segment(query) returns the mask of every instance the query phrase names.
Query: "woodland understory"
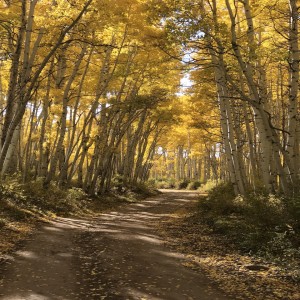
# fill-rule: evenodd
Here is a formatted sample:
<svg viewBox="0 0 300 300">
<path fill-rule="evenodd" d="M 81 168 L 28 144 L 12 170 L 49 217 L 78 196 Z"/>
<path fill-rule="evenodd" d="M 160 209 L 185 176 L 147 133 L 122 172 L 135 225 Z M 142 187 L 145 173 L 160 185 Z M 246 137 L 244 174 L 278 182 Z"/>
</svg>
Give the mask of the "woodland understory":
<svg viewBox="0 0 300 300">
<path fill-rule="evenodd" d="M 195 0 L 111 0 L 21 0 L 0 0 L 0 229 L 16 236 L 31 229 L 30 220 L 58 214 L 86 212 L 94 205 L 109 208 L 134 197 L 140 193 L 148 193 L 148 187 L 157 188 L 199 189 L 205 192 L 213 188 L 195 211 L 198 218 L 215 232 L 228 237 L 239 250 L 282 263 L 299 263 L 300 251 L 300 145 L 299 73 L 300 69 L 299 29 L 299 2 L 295 0 Z M 299 274 L 294 274 L 293 280 L 299 280 Z"/>
</svg>

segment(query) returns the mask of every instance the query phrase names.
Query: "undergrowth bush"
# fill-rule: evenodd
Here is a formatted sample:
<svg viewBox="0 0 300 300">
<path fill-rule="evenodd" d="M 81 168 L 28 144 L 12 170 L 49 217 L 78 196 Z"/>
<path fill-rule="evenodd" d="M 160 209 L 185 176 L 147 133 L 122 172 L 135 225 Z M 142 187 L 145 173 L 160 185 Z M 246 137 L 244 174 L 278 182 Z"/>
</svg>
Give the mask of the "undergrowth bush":
<svg viewBox="0 0 300 300">
<path fill-rule="evenodd" d="M 244 198 L 244 203 L 243 207 L 244 209 L 243 213 L 247 216 L 247 218 L 256 224 L 267 229 L 271 229 L 277 226 L 283 226 L 288 220 L 288 215 L 284 205 L 283 199 L 279 198 L 274 195 L 263 195 L 251 194 Z"/>
<path fill-rule="evenodd" d="M 299 233 L 300 231 L 300 197 L 299 195 L 293 198 L 284 198 L 284 204 L 290 218 L 291 226 L 296 229 Z"/>
<path fill-rule="evenodd" d="M 176 180 L 173 178 L 160 178 L 158 179 L 151 179 L 149 180 L 150 184 L 158 189 L 174 189 L 176 186 Z"/>
<path fill-rule="evenodd" d="M 44 188 L 42 178 L 23 184 L 19 183 L 18 179 L 13 179 L 11 178 L 5 182 L 0 189 L 0 197 L 5 200 L 7 204 L 7 209 L 15 210 L 14 215 L 20 214 L 19 218 L 24 217 L 24 207 L 28 213 L 29 211 L 40 214 L 56 213 L 66 215 L 70 213 L 80 213 L 85 211 L 87 195 L 79 188 L 61 189 L 55 184 L 51 183 L 48 188 Z"/>
<path fill-rule="evenodd" d="M 146 197 L 156 195 L 158 192 L 154 184 L 154 182 L 139 182 L 132 184 L 134 183 L 125 182 L 123 178 L 123 177 L 118 175 L 113 178 L 112 183 L 112 187 L 111 192 L 116 195 L 120 195 L 125 199 L 126 197 L 131 201 L 143 199 Z"/>
<path fill-rule="evenodd" d="M 0 229 L 6 225 L 8 221 L 6 218 L 4 218 L 0 217 Z"/>
<path fill-rule="evenodd" d="M 126 191 L 125 190 L 124 180 L 122 176 L 118 175 L 114 176 L 111 183 L 112 186 L 112 190 L 117 191 L 119 193 L 124 192 L 122 191 Z"/>
<path fill-rule="evenodd" d="M 177 180 L 174 178 L 168 178 L 162 177 L 164 178 L 154 179 L 150 179 L 148 182 L 153 186 L 159 189 L 179 189 L 179 190 L 183 189 L 192 190 L 196 190 L 201 186 L 201 182 L 196 180 L 191 180 L 187 179 Z"/>
<path fill-rule="evenodd" d="M 137 198 L 143 198 L 149 196 L 151 196 L 157 194 L 157 192 L 155 188 L 151 185 L 147 183 L 143 182 L 141 182 L 134 184 L 129 187 L 131 191 L 135 193 Z"/>
<path fill-rule="evenodd" d="M 200 181 L 192 181 L 188 184 L 187 189 L 190 190 L 197 190 L 201 185 Z"/>
<path fill-rule="evenodd" d="M 300 203 L 299 198 L 287 199 L 273 195 L 248 193 L 245 197 L 239 196 L 235 196 L 232 184 L 225 183 L 212 188 L 207 197 L 199 201 L 199 209 L 201 213 L 201 217 L 213 228 L 216 233 L 223 234 L 229 237 L 241 250 L 252 253 L 256 253 L 268 257 L 279 258 L 283 260 L 289 257 L 300 259 Z"/>
<path fill-rule="evenodd" d="M 223 183 L 218 186 L 213 188 L 209 191 L 208 196 L 204 201 L 201 201 L 201 208 L 207 212 L 210 212 L 216 215 L 226 215 L 231 213 L 235 211 L 236 206 L 234 202 L 234 198 L 235 198 L 233 187 L 231 184 L 227 183 Z"/>
<path fill-rule="evenodd" d="M 180 190 L 182 189 L 186 189 L 188 186 L 190 182 L 189 180 L 185 179 L 183 180 L 177 181 L 175 187 L 175 188 Z"/>
<path fill-rule="evenodd" d="M 202 184 L 200 188 L 199 187 L 200 192 L 206 193 L 213 189 L 215 187 L 219 184 L 221 184 L 219 181 L 219 183 L 215 180 L 208 180 L 208 181 Z"/>
</svg>

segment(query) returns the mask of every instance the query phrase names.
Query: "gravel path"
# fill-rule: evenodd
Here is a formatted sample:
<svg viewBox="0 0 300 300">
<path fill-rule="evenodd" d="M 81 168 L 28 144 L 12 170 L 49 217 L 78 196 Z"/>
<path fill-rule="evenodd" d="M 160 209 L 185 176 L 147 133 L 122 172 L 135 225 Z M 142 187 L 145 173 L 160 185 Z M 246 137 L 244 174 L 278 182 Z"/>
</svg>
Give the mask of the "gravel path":
<svg viewBox="0 0 300 300">
<path fill-rule="evenodd" d="M 162 299 L 171 300 L 218 300 L 229 299 L 224 295 L 202 274 L 184 266 L 186 259 L 183 254 L 173 252 L 169 250 L 156 232 L 157 223 L 182 207 L 189 205 L 195 200 L 197 194 L 177 191 L 164 191 L 163 194 L 150 198 L 142 202 L 130 205 L 89 220 L 60 218 L 50 224 L 45 225 L 27 241 L 21 249 L 11 256 L 7 256 L 4 263 L 0 263 L 0 299 L 7 300 L 25 299 L 30 300 L 44 300 L 109 299 L 114 300 L 123 299 L 158 300 Z"/>
</svg>

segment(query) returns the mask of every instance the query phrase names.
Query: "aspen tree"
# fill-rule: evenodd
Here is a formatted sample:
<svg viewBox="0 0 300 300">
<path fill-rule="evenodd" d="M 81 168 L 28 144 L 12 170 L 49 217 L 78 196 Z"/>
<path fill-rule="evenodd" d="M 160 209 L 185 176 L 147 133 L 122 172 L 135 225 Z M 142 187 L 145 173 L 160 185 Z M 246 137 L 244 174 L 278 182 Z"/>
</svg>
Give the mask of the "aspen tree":
<svg viewBox="0 0 300 300">
<path fill-rule="evenodd" d="M 7 133 L 2 135 L 2 146 L 0 154 L 0 164 L 1 174 L 4 174 L 8 165 L 10 164 L 11 156 L 16 146 L 21 123 L 25 112 L 27 103 L 29 102 L 42 72 L 59 47 L 60 47 L 66 36 L 70 31 L 79 21 L 93 0 L 88 0 L 72 22 L 63 29 L 52 47 L 48 53 L 42 60 L 34 72 L 32 66 L 35 59 L 37 49 L 42 37 L 43 31 L 40 31 L 40 33 L 36 39 L 32 49 L 29 50 L 31 39 L 31 27 L 33 24 L 32 19 L 37 1 L 31 1 L 28 16 L 26 12 L 26 1 L 22 1 L 21 27 L 15 52 L 14 62 L 11 69 L 11 86 L 9 94 L 8 103 L 11 107 L 8 110 L 3 130 Z M 21 48 L 24 49 L 24 66 L 19 73 L 18 71 L 21 54 Z M 20 85 L 18 91 L 14 87 L 18 78 Z M 22 47 L 25 31 L 27 32 L 25 39 L 25 47 L 23 48 Z M 17 107 L 13 110 L 12 103 L 17 103 Z"/>
<path fill-rule="evenodd" d="M 299 92 L 299 67 L 300 61 L 299 38 L 299 5 L 298 1 L 294 0 L 289 0 L 289 16 L 290 20 L 289 25 L 289 99 L 288 116 L 289 120 L 288 127 L 288 132 L 287 151 L 290 157 L 291 157 L 290 174 L 295 185 L 299 183 L 300 169 L 299 146 L 300 142 L 299 107 L 299 102 L 298 98 Z"/>
</svg>

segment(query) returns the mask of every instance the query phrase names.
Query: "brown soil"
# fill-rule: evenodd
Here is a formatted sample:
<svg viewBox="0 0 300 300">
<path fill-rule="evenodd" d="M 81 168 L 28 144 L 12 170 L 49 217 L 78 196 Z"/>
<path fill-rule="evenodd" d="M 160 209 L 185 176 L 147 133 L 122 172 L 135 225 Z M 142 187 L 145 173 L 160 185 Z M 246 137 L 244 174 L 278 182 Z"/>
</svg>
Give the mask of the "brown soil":
<svg viewBox="0 0 300 300">
<path fill-rule="evenodd" d="M 177 251 L 170 250 L 157 231 L 157 223 L 169 219 L 172 214 L 191 205 L 196 197 L 193 193 L 167 191 L 161 195 L 150 198 L 142 202 L 122 207 L 115 211 L 107 212 L 99 216 L 88 219 L 58 218 L 50 224 L 45 224 L 17 251 L 11 255 L 7 255 L 0 260 L 0 299 L 7 300 L 14 300 L 18 299 L 35 300 L 63 299 L 67 300 L 84 299 L 152 299 L 156 300 L 163 299 L 186 300 L 199 299 L 203 300 L 232 299 L 234 297 L 226 297 L 206 275 L 200 270 L 186 267 L 190 260 L 187 256 Z"/>
</svg>

